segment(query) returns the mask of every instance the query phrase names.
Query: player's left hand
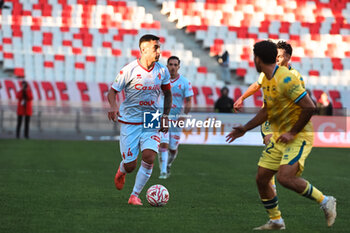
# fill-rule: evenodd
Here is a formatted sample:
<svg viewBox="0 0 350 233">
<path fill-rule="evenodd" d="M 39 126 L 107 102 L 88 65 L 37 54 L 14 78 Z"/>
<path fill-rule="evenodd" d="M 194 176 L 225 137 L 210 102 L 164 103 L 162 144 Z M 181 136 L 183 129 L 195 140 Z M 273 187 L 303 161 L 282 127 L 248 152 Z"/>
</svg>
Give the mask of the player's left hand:
<svg viewBox="0 0 350 233">
<path fill-rule="evenodd" d="M 272 136 L 272 134 L 267 134 L 263 139 L 264 144 L 267 145 L 270 143 L 270 140 Z"/>
<path fill-rule="evenodd" d="M 169 128 L 169 121 L 168 116 L 163 115 L 161 118 L 161 126 L 159 130 L 161 132 L 167 133 Z"/>
<path fill-rule="evenodd" d="M 240 111 L 240 110 L 243 106 L 243 100 L 242 96 L 238 98 L 235 102 L 233 108 L 234 108 L 234 112 L 236 112 Z"/>
<path fill-rule="evenodd" d="M 286 133 L 284 133 L 281 135 L 279 137 L 276 141 L 277 143 L 279 142 L 286 143 L 286 144 L 290 142 L 294 139 L 294 135 L 292 133 L 288 132 Z"/>
<path fill-rule="evenodd" d="M 240 125 L 236 127 L 233 127 L 233 129 L 226 137 L 226 142 L 230 143 L 234 141 L 236 139 L 244 135 L 246 131 L 244 127 L 245 126 Z"/>
</svg>

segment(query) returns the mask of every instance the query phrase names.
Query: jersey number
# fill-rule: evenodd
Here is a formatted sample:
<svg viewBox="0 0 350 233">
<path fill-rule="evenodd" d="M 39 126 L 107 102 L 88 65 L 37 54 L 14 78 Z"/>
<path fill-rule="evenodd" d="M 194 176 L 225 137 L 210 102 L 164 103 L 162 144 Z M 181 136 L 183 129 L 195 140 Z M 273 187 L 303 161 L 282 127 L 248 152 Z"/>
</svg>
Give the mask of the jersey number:
<svg viewBox="0 0 350 233">
<path fill-rule="evenodd" d="M 274 148 L 274 144 L 275 143 L 271 142 L 271 146 L 267 147 L 265 151 L 266 151 L 266 153 L 270 154 L 272 153 L 268 150 L 272 150 L 270 149 Z"/>
</svg>

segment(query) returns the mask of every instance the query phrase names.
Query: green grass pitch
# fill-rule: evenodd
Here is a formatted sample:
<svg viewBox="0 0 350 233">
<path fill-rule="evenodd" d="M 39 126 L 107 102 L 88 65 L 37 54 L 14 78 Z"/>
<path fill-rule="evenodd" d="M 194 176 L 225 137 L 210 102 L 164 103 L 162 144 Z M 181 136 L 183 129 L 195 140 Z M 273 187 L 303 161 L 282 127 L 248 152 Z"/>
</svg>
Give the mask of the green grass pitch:
<svg viewBox="0 0 350 233">
<path fill-rule="evenodd" d="M 136 171 L 126 176 L 126 184 L 122 191 L 115 190 L 113 179 L 121 158 L 117 142 L 71 141 L 0 140 L 0 233 L 27 232 L 72 232 L 97 233 L 108 232 L 133 233 L 144 232 L 161 233 L 252 232 L 252 228 L 265 223 L 269 218 L 260 202 L 255 182 L 256 166 L 262 147 L 181 145 L 178 157 L 172 168 L 172 176 L 166 180 L 159 180 L 158 162 L 155 163 L 153 174 L 140 196 L 144 204 L 142 207 L 128 206 L 127 201 L 134 183 Z M 306 163 L 304 177 L 326 194 L 333 194 L 337 199 L 338 217 L 333 228 L 327 228 L 323 213 L 316 203 L 284 188 L 277 184 L 280 207 L 286 223 L 286 232 L 350 232 L 349 220 L 350 216 L 350 175 L 349 171 L 350 157 L 349 149 L 314 148 Z M 152 207 L 146 202 L 145 193 L 149 186 L 160 183 L 169 189 L 170 197 L 169 203 L 164 207 Z"/>
</svg>

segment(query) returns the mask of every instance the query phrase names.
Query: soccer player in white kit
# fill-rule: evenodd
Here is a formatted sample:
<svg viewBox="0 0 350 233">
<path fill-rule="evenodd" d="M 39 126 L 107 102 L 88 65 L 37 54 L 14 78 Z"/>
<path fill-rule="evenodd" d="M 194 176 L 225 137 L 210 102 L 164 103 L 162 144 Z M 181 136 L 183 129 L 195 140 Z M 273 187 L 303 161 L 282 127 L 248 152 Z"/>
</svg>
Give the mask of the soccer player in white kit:
<svg viewBox="0 0 350 233">
<path fill-rule="evenodd" d="M 168 116 L 170 111 L 172 100 L 169 70 L 158 62 L 160 55 L 160 46 L 159 37 L 148 34 L 141 37 L 139 41 L 139 45 L 141 53 L 141 58 L 134 61 L 125 66 L 118 74 L 108 93 L 108 100 L 110 105 L 110 109 L 108 115 L 109 120 L 116 121 L 118 115 L 118 121 L 120 124 L 120 150 L 122 159 L 114 180 L 117 189 L 120 190 L 124 187 L 126 173 L 130 173 L 137 167 L 137 159 L 140 148 L 142 155 L 141 165 L 136 176 L 135 184 L 128 203 L 132 205 L 142 205 L 139 195 L 150 177 L 152 172 L 154 160 L 159 148 L 160 138 L 159 131 L 167 132 Z M 160 129 L 145 129 L 143 124 L 144 116 L 144 112 L 155 112 L 159 109 L 158 102 L 161 91 L 163 91 L 164 97 L 164 109 Z M 116 94 L 123 90 L 125 91 L 125 99 L 119 107 L 116 101 Z"/>
<path fill-rule="evenodd" d="M 185 116 L 181 115 L 186 115 L 190 112 L 191 108 L 191 104 L 193 93 L 192 87 L 190 82 L 183 76 L 178 73 L 180 66 L 180 60 L 177 56 L 172 56 L 168 58 L 167 65 L 171 77 L 170 82 L 171 82 L 172 102 L 172 106 L 169 117 L 169 121 L 181 121 L 185 120 Z M 160 174 L 159 179 L 165 179 L 169 177 L 170 173 L 170 168 L 177 155 L 178 151 L 178 146 L 180 139 L 182 129 L 178 127 L 170 127 L 168 132 L 161 132 L 161 142 L 159 150 L 160 154 L 159 153 Z"/>
</svg>

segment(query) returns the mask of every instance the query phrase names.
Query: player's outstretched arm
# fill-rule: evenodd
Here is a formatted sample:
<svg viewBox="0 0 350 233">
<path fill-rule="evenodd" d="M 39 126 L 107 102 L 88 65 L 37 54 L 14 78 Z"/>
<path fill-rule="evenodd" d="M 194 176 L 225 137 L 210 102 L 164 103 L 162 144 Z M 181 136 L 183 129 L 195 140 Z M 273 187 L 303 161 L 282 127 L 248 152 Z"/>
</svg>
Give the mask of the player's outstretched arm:
<svg viewBox="0 0 350 233">
<path fill-rule="evenodd" d="M 245 93 L 236 100 L 234 104 L 234 110 L 235 112 L 239 111 L 242 107 L 243 105 L 243 101 L 247 98 L 252 95 L 256 92 L 261 88 L 261 85 L 257 83 L 259 82 L 255 82 L 249 86 Z"/>
<path fill-rule="evenodd" d="M 236 139 L 242 136 L 248 131 L 260 125 L 267 120 L 267 112 L 266 107 L 265 105 L 256 115 L 256 116 L 247 123 L 244 126 L 240 125 L 236 127 L 233 127 L 233 129 L 226 137 L 226 142 L 232 143 L 230 142 L 232 142 Z"/>
<path fill-rule="evenodd" d="M 277 143 L 278 142 L 288 143 L 294 139 L 295 135 L 299 133 L 305 126 L 310 120 L 312 116 L 316 110 L 316 107 L 311 99 L 307 93 L 297 104 L 298 105 L 302 108 L 302 110 L 297 121 L 290 131 L 283 134 L 277 139 Z"/>
<path fill-rule="evenodd" d="M 113 121 L 116 122 L 117 118 L 117 116 L 121 117 L 120 113 L 119 112 L 119 108 L 116 101 L 116 96 L 118 92 L 112 88 L 110 88 L 110 89 L 107 96 L 109 102 L 110 108 L 108 112 L 108 119 Z"/>
<path fill-rule="evenodd" d="M 171 89 L 169 88 L 167 89 L 163 89 L 164 97 L 163 115 L 161 119 L 161 127 L 159 131 L 163 132 L 167 132 L 168 130 L 168 116 L 170 112 L 172 104 L 172 96 Z"/>
</svg>

